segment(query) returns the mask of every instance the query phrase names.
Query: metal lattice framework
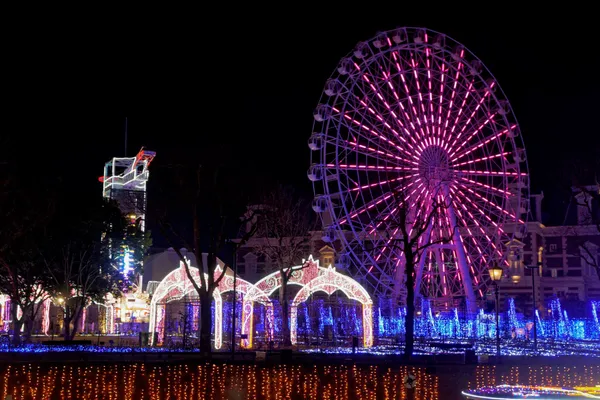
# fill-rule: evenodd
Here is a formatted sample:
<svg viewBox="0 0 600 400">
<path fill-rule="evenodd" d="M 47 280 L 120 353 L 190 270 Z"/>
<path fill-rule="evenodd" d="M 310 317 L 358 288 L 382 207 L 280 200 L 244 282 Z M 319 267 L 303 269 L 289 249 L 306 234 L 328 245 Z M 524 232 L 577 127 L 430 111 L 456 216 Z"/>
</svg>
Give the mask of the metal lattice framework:
<svg viewBox="0 0 600 400">
<path fill-rule="evenodd" d="M 313 207 L 322 217 L 325 241 L 341 240 L 347 253 L 339 258 L 349 264 L 349 270 L 377 296 L 403 297 L 404 255 L 400 249 L 390 244 L 399 234 L 398 220 L 404 220 L 409 234 L 413 234 L 413 222 L 428 215 L 428 227 L 419 239 L 419 245 L 441 242 L 426 248 L 416 266 L 416 294 L 448 304 L 461 298 L 473 304 L 483 296 L 489 284 L 486 271 L 492 262 L 505 262 L 503 245 L 523 233 L 529 201 L 529 181 L 524 147 L 517 122 L 510 105 L 495 79 L 479 59 L 462 45 L 445 35 L 422 28 L 401 28 L 379 34 L 360 44 L 342 61 L 326 84 L 321 100 L 314 113 L 315 122 L 309 144 L 312 151 L 308 177 L 313 183 L 315 198 Z M 398 218 L 405 211 L 406 219 Z"/>
</svg>

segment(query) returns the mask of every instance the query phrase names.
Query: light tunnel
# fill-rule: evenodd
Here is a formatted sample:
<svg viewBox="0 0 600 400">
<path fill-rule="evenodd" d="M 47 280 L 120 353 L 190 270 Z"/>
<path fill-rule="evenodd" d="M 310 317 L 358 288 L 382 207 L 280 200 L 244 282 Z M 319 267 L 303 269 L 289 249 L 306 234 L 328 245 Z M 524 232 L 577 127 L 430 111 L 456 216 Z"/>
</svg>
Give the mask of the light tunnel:
<svg viewBox="0 0 600 400">
<path fill-rule="evenodd" d="M 307 300 L 312 293 L 322 291 L 330 295 L 339 289 L 350 299 L 359 301 L 362 306 L 363 330 L 363 347 L 371 347 L 373 343 L 372 310 L 372 300 L 364 288 L 355 280 L 339 273 L 333 267 L 321 268 L 311 255 L 301 265 L 292 267 L 293 273 L 287 284 L 302 286 L 290 305 L 290 327 L 292 343 L 297 344 L 297 306 Z M 241 334 L 242 335 L 241 346 L 245 348 L 253 348 L 253 325 L 254 303 L 258 302 L 266 307 L 267 330 L 270 337 L 274 337 L 274 312 L 273 305 L 269 297 L 283 284 L 280 270 L 266 276 L 254 284 L 237 277 L 235 289 L 243 294 Z M 179 268 L 172 271 L 162 280 L 156 289 L 150 304 L 150 322 L 149 331 L 157 334 L 150 337 L 150 345 L 163 344 L 165 331 L 165 309 L 168 302 L 178 300 L 191 293 L 196 293 L 194 286 L 186 274 L 185 265 L 181 261 Z M 228 268 L 225 275 L 213 293 L 214 307 L 214 349 L 221 349 L 223 341 L 223 304 L 222 295 L 234 289 L 234 272 Z M 192 277 L 198 283 L 200 275 L 199 268 L 189 266 Z M 225 264 L 218 260 L 218 264 L 215 270 L 215 279 L 221 275 Z"/>
</svg>

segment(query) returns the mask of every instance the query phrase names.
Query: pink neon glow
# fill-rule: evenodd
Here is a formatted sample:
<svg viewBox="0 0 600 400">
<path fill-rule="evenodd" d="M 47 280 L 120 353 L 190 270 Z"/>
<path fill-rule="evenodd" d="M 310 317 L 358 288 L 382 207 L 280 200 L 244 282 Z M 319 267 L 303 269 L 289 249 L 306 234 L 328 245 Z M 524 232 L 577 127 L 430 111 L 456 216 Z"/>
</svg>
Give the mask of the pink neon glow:
<svg viewBox="0 0 600 400">
<path fill-rule="evenodd" d="M 485 262 L 485 257 L 484 253 L 480 247 L 479 246 L 474 237 L 475 237 L 471 231 L 468 225 L 463 217 L 461 212 L 459 208 L 455 208 L 455 211 L 461 220 L 463 224 L 462 226 L 466 229 L 469 234 L 469 238 L 473 243 L 481 257 L 483 257 L 483 258 Z M 479 226 L 480 231 L 485 235 L 485 231 L 480 227 Z M 474 218 L 470 212 L 466 211 L 470 216 L 471 216 L 473 220 Z M 469 259 L 469 257 L 467 253 L 467 258 Z M 474 272 L 473 269 L 472 272 Z"/>
<path fill-rule="evenodd" d="M 380 198 L 375 199 L 361 207 L 358 211 L 350 214 L 349 217 L 351 219 L 376 206 L 382 202 L 393 196 L 393 192 L 388 194 Z"/>
<path fill-rule="evenodd" d="M 373 234 L 389 217 L 393 216 L 398 209 L 402 204 L 401 202 L 400 205 L 395 208 L 389 213 L 378 223 L 369 231 L 369 234 Z M 425 186 L 421 183 L 407 195 L 407 200 L 411 199 L 415 192 L 420 188 L 422 188 L 421 192 L 417 196 L 414 203 L 418 203 L 421 196 L 425 190 Z M 420 181 L 420 177 L 414 181 L 408 184 L 405 188 L 405 190 L 416 183 Z"/>
<path fill-rule="evenodd" d="M 500 211 L 509 216 L 512 218 L 516 217 L 514 216 L 516 215 L 512 214 L 495 203 L 482 196 L 466 186 L 459 183 L 460 186 L 475 196 L 479 198 L 485 202 L 491 205 Z M 519 220 L 520 223 L 524 223 L 524 221 L 520 219 Z"/>
<path fill-rule="evenodd" d="M 359 128 L 363 129 L 369 132 L 378 138 L 388 143 L 394 147 L 404 152 L 410 156 L 412 156 L 407 150 L 399 146 L 394 142 L 386 137 L 378 133 L 375 130 L 368 127 L 364 125 L 358 121 L 349 116 L 350 115 L 345 114 L 344 117 L 359 126 Z M 340 112 L 336 108 L 332 108 L 335 112 L 339 113 Z M 394 133 L 396 133 L 397 134 L 398 133 L 394 131 Z"/>
<path fill-rule="evenodd" d="M 471 241 L 472 241 L 481 257 L 482 263 L 485 267 L 487 265 L 487 261 L 485 256 L 483 252 L 472 234 L 465 222 L 465 226 L 469 232 Z M 473 263 L 468 253 L 466 253 L 466 255 L 467 261 L 470 266 L 470 270 L 473 277 L 476 285 L 478 285 L 479 284 L 479 280 L 477 276 L 476 272 L 474 268 Z M 479 291 L 480 295 L 482 295 L 482 292 L 480 288 Z M 461 219 L 464 221 L 461 214 L 459 214 Z"/>
<path fill-rule="evenodd" d="M 381 181 L 371 184 L 361 186 L 350 189 L 349 188 L 350 193 L 352 191 L 356 191 L 364 189 L 372 188 L 378 186 L 380 186 L 394 182 L 401 181 L 399 180 L 405 179 L 416 176 L 415 174 L 409 174 L 411 175 L 402 176 L 398 178 L 389 180 L 385 180 Z"/>
<path fill-rule="evenodd" d="M 376 116 L 377 119 L 384 123 L 384 125 L 394 133 L 396 137 L 398 137 L 402 141 L 406 143 L 409 147 L 413 148 L 407 140 L 402 136 L 385 121 L 373 108 L 369 107 L 365 101 L 358 98 L 358 95 L 357 98 L 362 105 L 366 107 L 369 112 Z M 384 105 L 393 113 L 388 103 L 384 101 Z M 397 148 L 405 152 L 406 150 L 398 146 L 394 143 L 391 143 Z M 396 119 L 396 120 L 402 128 L 404 126 L 400 120 Z M 406 153 L 409 154 L 411 153 Z"/>
<path fill-rule="evenodd" d="M 501 153 L 485 157 L 483 157 L 479 158 L 453 165 L 454 167 L 466 165 L 495 158 L 502 157 L 507 155 L 511 153 L 507 152 L 503 152 L 505 153 Z"/>
<path fill-rule="evenodd" d="M 454 83 L 452 89 L 452 93 L 444 126 L 444 130 L 442 135 L 442 139 L 444 139 L 446 134 L 446 130 L 447 130 L 450 119 L 450 116 L 453 108 L 455 96 L 457 92 L 456 90 L 458 83 L 458 79 L 463 63 L 459 62 L 454 79 Z M 447 150 L 449 149 L 445 147 L 446 151 Z"/>
<path fill-rule="evenodd" d="M 493 225 L 498 228 L 502 231 L 501 229 L 495 221 L 491 219 L 487 213 L 478 206 L 478 205 L 462 192 L 455 191 L 457 192 L 454 193 L 459 193 L 463 199 L 467 200 L 479 213 Z"/>
<path fill-rule="evenodd" d="M 336 174 L 346 174 L 348 187 L 341 191 L 351 194 L 343 197 L 350 205 L 345 216 L 338 223 L 353 225 L 378 243 L 378 249 L 372 253 L 373 265 L 363 265 L 364 271 L 387 274 L 391 265 L 399 266 L 404 255 L 402 251 L 390 245 L 392 238 L 400 231 L 390 222 L 396 218 L 401 206 L 392 200 L 392 193 L 396 188 L 410 192 L 406 199 L 411 208 L 411 218 L 422 215 L 430 208 L 432 198 L 441 198 L 424 174 L 429 162 L 436 162 L 426 148 L 437 145 L 446 151 L 452 173 L 448 191 L 452 197 L 451 203 L 460 231 L 453 235 L 449 214 L 441 211 L 436 212 L 428 232 L 433 240 L 451 234 L 450 246 L 437 247 L 425 256 L 422 279 L 438 295 L 453 296 L 463 280 L 472 280 L 475 290 L 480 296 L 487 282 L 480 277 L 491 259 L 502 254 L 497 235 L 507 236 L 501 224 L 509 218 L 514 220 L 513 211 L 504 208 L 505 200 L 513 196 L 506 187 L 506 179 L 528 175 L 517 168 L 505 170 L 513 151 L 514 142 L 504 135 L 516 128 L 516 123 L 509 128 L 492 107 L 495 101 L 489 89 L 496 87 L 495 81 L 481 91 L 478 75 L 467 73 L 470 67 L 463 63 L 466 52 L 462 49 L 459 58 L 450 58 L 450 52 L 438 52 L 431 47 L 411 43 L 396 47 L 389 37 L 385 37 L 390 52 L 379 51 L 373 60 L 353 64 L 357 72 L 345 77 L 351 85 L 344 84 L 345 91 L 331 100 L 334 120 L 326 129 L 338 129 L 347 137 L 336 137 L 335 147 L 342 155 L 333 159 L 331 150 L 321 162 L 327 168 L 337 169 Z M 464 246 L 467 270 L 458 265 L 457 245 Z M 376 232 L 387 228 L 393 234 L 385 239 Z M 446 268 L 446 262 L 455 263 L 456 267 Z M 366 216 L 373 217 L 371 222 L 366 222 Z M 438 270 L 434 268 L 436 262 L 441 263 Z"/>
<path fill-rule="evenodd" d="M 462 172 L 467 174 L 478 175 L 484 175 L 503 176 L 527 176 L 527 173 L 506 172 L 498 171 L 490 171 L 470 170 L 459 170 L 456 172 Z"/>
<path fill-rule="evenodd" d="M 513 125 L 512 127 L 504 130 L 490 137 L 484 141 L 476 145 L 475 145 L 467 151 L 452 159 L 451 161 L 454 162 L 459 159 L 484 146 L 490 142 L 496 139 L 497 139 L 504 134 L 508 133 L 512 128 L 513 130 L 516 126 L 517 125 Z"/>
<path fill-rule="evenodd" d="M 502 255 L 500 251 L 497 247 L 494 242 L 481 226 L 477 220 L 467 209 L 463 203 L 461 206 L 469 215 L 473 221 L 488 240 L 493 248 L 496 251 L 500 258 L 502 258 Z M 468 202 L 481 214 L 497 228 L 500 232 L 505 233 L 494 221 L 490 219 L 488 215 L 466 196 L 460 196 Z M 460 192 L 455 191 L 451 187 L 451 191 L 455 194 Z"/>
<path fill-rule="evenodd" d="M 489 185 L 463 177 L 458 178 L 466 181 L 472 184 L 474 184 L 489 190 L 497 192 L 507 197 L 513 196 L 513 194 L 507 191 L 493 187 Z"/>
<path fill-rule="evenodd" d="M 408 160 L 399 156 L 379 150 L 377 150 L 377 149 L 353 142 L 346 141 L 348 144 L 356 148 L 356 147 L 365 150 L 367 150 L 373 153 L 384 155 L 393 159 L 402 161 L 418 165 L 418 162 L 413 160 Z M 367 153 L 360 153 L 366 155 L 370 155 Z"/>
<path fill-rule="evenodd" d="M 397 227 L 394 231 L 385 245 L 381 250 L 378 255 L 375 259 L 375 261 L 379 261 L 379 260 L 383 255 L 388 247 L 390 242 L 395 236 L 399 229 L 399 227 Z M 379 224 L 370 231 L 370 235 L 371 234 L 385 221 L 381 221 Z M 408 199 L 417 189 L 422 186 L 419 186 L 411 192 L 407 197 Z M 419 209 L 417 213 L 417 218 L 421 210 Z M 409 234 L 409 237 L 412 232 L 412 227 Z M 424 189 L 424 187 L 421 192 L 422 194 Z M 388 214 L 392 216 L 392 213 Z M 420 195 L 416 198 L 420 197 Z M 394 210 L 395 211 L 398 207 Z"/>
<path fill-rule="evenodd" d="M 415 167 L 407 168 L 409 167 L 389 166 L 363 165 L 351 164 L 326 164 L 326 168 L 332 168 L 364 170 L 385 171 L 389 171 L 393 170 L 398 171 L 415 171 L 419 169 Z"/>
<path fill-rule="evenodd" d="M 493 120 L 493 119 L 496 115 L 496 113 L 494 113 L 483 123 L 468 137 L 462 141 L 461 142 L 457 148 L 450 155 L 450 157 L 452 157 L 467 143 L 491 121 Z M 464 129 L 467 126 L 471 119 L 469 119 L 465 124 L 461 130 L 461 132 L 455 141 L 453 142 L 452 146 L 453 148 L 455 144 L 462 133 Z"/>
</svg>

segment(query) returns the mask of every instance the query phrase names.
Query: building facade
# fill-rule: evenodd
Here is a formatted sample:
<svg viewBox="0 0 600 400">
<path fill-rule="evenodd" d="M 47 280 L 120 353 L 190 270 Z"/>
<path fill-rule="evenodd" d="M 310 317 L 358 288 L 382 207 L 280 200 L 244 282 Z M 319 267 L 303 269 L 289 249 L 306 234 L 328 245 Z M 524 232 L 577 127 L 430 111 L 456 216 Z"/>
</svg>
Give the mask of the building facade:
<svg viewBox="0 0 600 400">
<path fill-rule="evenodd" d="M 554 299 L 559 299 L 563 305 L 571 310 L 569 314 L 589 311 L 584 305 L 590 300 L 600 300 L 600 281 L 597 268 L 600 263 L 600 229 L 596 219 L 598 210 L 595 206 L 590 205 L 588 213 L 583 206 L 589 199 L 574 197 L 573 205 L 569 209 L 570 218 L 565 218 L 566 224 L 558 226 L 547 226 L 543 224 L 541 208 L 544 194 L 538 194 L 531 197 L 531 213 L 526 232 L 505 245 L 508 265 L 505 269 L 503 279 L 500 283 L 501 311 L 507 308 L 508 298 L 514 298 L 517 311 L 526 314 L 533 313 L 533 281 L 535 281 L 536 306 L 540 313 L 548 312 L 548 303 Z M 262 238 L 254 236 L 237 254 L 237 266 L 239 274 L 246 280 L 253 282 L 268 273 L 274 271 L 279 267 L 266 257 L 256 251 Z M 322 241 L 322 232 L 311 232 L 306 249 L 306 256 L 311 253 L 324 267 L 331 264 L 342 271 L 347 267 L 338 256 L 342 250 L 340 240 L 330 243 Z M 493 300 L 493 289 L 490 289 L 480 307 Z M 598 186 L 590 186 L 587 190 L 598 191 Z"/>
<path fill-rule="evenodd" d="M 533 195 L 532 200 L 532 220 L 528 222 L 526 234 L 520 239 L 507 244 L 509 267 L 505 272 L 505 279 L 500 283 L 501 297 L 505 300 L 509 297 L 514 298 L 516 307 L 519 311 L 533 313 L 533 296 L 535 282 L 536 306 L 540 314 L 549 312 L 548 305 L 551 300 L 558 299 L 571 312 L 584 314 L 589 311 L 585 305 L 589 300 L 596 301 L 600 300 L 600 280 L 598 270 L 600 263 L 600 227 L 597 216 L 598 212 L 597 205 L 591 204 L 591 199 L 578 195 L 574 197 L 568 209 L 564 225 L 556 226 L 547 226 L 542 223 L 541 206 L 543 195 Z M 598 186 L 590 186 L 588 190 L 598 192 Z"/>
</svg>

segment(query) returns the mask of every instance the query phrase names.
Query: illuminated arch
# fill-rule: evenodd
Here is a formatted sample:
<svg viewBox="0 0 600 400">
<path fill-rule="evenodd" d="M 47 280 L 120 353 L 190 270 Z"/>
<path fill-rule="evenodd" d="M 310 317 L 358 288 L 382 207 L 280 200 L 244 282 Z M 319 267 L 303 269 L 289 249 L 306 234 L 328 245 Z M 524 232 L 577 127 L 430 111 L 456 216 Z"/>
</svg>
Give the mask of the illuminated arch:
<svg viewBox="0 0 600 400">
<path fill-rule="evenodd" d="M 313 259 L 311 254 L 307 260 L 303 260 L 301 265 L 292 267 L 293 273 L 288 281 L 288 285 L 296 285 L 303 286 L 318 276 L 318 271 L 320 267 L 318 265 L 319 261 Z M 267 297 L 271 295 L 282 286 L 282 281 L 281 272 L 278 270 L 260 279 L 255 285 L 257 291 L 264 293 Z M 267 314 L 267 331 L 272 341 L 274 336 L 274 312 L 272 303 L 270 301 L 267 305 L 266 316 Z"/>
<path fill-rule="evenodd" d="M 162 343 L 164 335 L 164 314 L 166 303 L 172 301 L 178 300 L 191 293 L 197 294 L 192 282 L 188 278 L 185 269 L 184 263 L 180 261 L 180 266 L 169 273 L 160 283 L 153 294 L 150 306 L 150 319 L 149 332 L 157 333 L 156 344 L 154 334 L 151 335 L 150 341 L 151 345 Z M 215 304 L 215 318 L 214 345 L 216 349 L 220 349 L 222 345 L 222 301 L 220 292 L 217 287 L 213 292 L 213 297 Z M 195 282 L 200 283 L 200 274 L 199 269 L 190 265 L 190 261 L 187 260 L 190 272 Z M 217 259 L 217 263 L 219 266 L 223 263 Z M 158 310 L 159 302 L 162 307 Z"/>
<path fill-rule="evenodd" d="M 297 343 L 297 306 L 308 298 L 314 292 L 323 291 L 330 295 L 337 290 L 344 292 L 348 298 L 359 301 L 362 305 L 363 317 L 363 342 L 365 347 L 371 347 L 373 343 L 372 308 L 372 300 L 364 288 L 353 279 L 339 273 L 332 267 L 325 268 L 319 266 L 319 262 L 310 255 L 307 260 L 303 260 L 302 265 L 292 267 L 293 272 L 288 284 L 302 286 L 292 303 L 290 309 L 290 327 L 292 344 Z M 276 271 L 259 280 L 255 285 L 258 290 L 269 296 L 282 286 L 281 271 Z M 267 319 L 271 335 L 273 335 L 273 306 L 267 306 Z"/>
<path fill-rule="evenodd" d="M 362 304 L 363 324 L 363 341 L 364 347 L 371 347 L 373 343 L 372 310 L 372 300 L 364 288 L 357 282 L 353 279 L 337 272 L 334 267 L 330 266 L 328 268 L 318 267 L 318 275 L 305 284 L 297 294 L 292 302 L 290 312 L 291 340 L 294 345 L 297 341 L 297 306 L 301 303 L 306 301 L 311 294 L 318 291 L 322 291 L 330 295 L 338 290 L 342 291 L 349 299 L 358 301 Z"/>
<path fill-rule="evenodd" d="M 241 346 L 245 348 L 251 348 L 253 345 L 253 312 L 254 302 L 258 302 L 265 305 L 268 308 L 272 308 L 270 299 L 264 292 L 251 283 L 237 276 L 235 286 L 236 292 L 243 293 L 242 319 L 241 330 L 242 335 L 247 337 L 241 340 Z M 234 289 L 234 274 L 232 270 L 228 268 L 224 277 L 219 284 L 218 288 L 221 295 Z M 218 265 L 214 274 L 219 276 L 222 270 Z"/>
<path fill-rule="evenodd" d="M 180 267 L 172 271 L 163 279 L 157 287 L 152 297 L 150 308 L 150 332 L 157 332 L 157 342 L 161 344 L 164 334 L 164 314 L 160 314 L 164 309 L 158 309 L 159 305 L 182 298 L 189 293 L 196 293 L 193 283 L 188 279 L 183 262 L 180 262 Z M 236 281 L 235 289 L 244 295 L 242 319 L 242 334 L 248 334 L 247 339 L 242 340 L 242 347 L 252 347 L 252 327 L 253 303 L 257 301 L 265 304 L 270 302 L 268 296 L 254 285 L 238 277 Z M 215 304 L 215 329 L 214 334 L 215 342 L 215 349 L 220 349 L 222 345 L 222 294 L 233 290 L 233 271 L 227 267 L 226 274 L 212 293 Z M 190 272 L 195 282 L 199 282 L 199 269 L 190 265 L 191 261 L 187 260 Z M 221 276 L 224 266 L 221 260 L 217 259 L 217 265 L 214 272 L 215 279 Z M 153 334 L 150 339 L 151 344 L 155 344 Z"/>
</svg>

